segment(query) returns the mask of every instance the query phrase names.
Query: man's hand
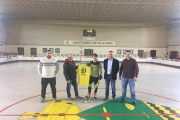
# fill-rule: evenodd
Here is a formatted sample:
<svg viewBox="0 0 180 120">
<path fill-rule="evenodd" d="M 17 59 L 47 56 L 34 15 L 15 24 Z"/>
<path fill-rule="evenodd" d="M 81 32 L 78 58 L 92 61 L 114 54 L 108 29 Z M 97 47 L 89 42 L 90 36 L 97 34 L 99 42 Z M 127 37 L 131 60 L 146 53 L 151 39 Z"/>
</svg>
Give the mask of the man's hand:
<svg viewBox="0 0 180 120">
<path fill-rule="evenodd" d="M 119 80 L 121 80 L 121 76 L 119 76 Z"/>
<path fill-rule="evenodd" d="M 68 80 L 67 83 L 70 83 L 70 80 Z"/>
<path fill-rule="evenodd" d="M 89 63 L 87 63 L 86 66 L 91 66 L 91 64 Z"/>
<path fill-rule="evenodd" d="M 134 81 L 137 81 L 137 77 L 134 77 Z"/>
<path fill-rule="evenodd" d="M 102 79 L 102 75 L 100 73 L 99 77 L 100 81 Z"/>
</svg>

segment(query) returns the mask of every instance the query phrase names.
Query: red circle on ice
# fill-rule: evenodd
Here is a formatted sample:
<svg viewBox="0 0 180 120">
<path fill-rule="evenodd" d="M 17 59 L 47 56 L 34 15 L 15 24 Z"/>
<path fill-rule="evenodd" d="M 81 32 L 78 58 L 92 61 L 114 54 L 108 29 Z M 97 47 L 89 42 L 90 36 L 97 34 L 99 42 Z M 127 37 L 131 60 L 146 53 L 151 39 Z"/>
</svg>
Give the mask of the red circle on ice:
<svg viewBox="0 0 180 120">
<path fill-rule="evenodd" d="M 104 117 L 111 117 L 113 115 L 110 113 L 102 113 L 101 115 Z"/>
</svg>

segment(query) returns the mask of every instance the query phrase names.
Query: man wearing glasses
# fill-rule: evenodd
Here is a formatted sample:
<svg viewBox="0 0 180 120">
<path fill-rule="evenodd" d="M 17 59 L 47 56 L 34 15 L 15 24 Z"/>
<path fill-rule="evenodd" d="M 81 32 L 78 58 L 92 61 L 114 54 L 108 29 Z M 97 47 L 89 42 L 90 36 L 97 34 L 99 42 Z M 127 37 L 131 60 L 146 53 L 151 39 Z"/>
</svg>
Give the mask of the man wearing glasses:
<svg viewBox="0 0 180 120">
<path fill-rule="evenodd" d="M 71 83 L 73 85 L 76 98 L 82 99 L 81 98 L 78 93 L 78 87 L 76 77 L 76 72 L 77 66 L 76 66 L 74 61 L 73 60 L 73 56 L 74 55 L 70 54 L 68 55 L 68 59 L 65 59 L 65 62 L 63 66 L 63 73 L 67 82 L 67 89 L 66 87 L 67 95 L 69 100 L 73 100 L 73 97 L 72 99 L 70 91 L 71 87 Z"/>
</svg>

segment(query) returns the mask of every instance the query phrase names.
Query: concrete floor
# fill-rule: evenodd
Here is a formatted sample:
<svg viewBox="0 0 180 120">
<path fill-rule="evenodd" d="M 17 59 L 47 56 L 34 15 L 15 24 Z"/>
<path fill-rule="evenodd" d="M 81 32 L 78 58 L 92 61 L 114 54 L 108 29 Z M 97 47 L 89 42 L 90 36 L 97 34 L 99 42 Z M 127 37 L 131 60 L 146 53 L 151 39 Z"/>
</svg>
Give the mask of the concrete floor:
<svg viewBox="0 0 180 120">
<path fill-rule="evenodd" d="M 44 104 L 39 103 L 40 99 L 40 96 L 36 97 L 23 101 L 22 100 L 38 95 L 40 95 L 41 87 L 41 78 L 37 71 L 38 62 L 17 62 L 13 63 L 0 65 L 0 114 L 22 114 L 26 111 L 36 112 L 40 112 L 50 103 L 42 103 Z M 139 100 L 145 101 L 177 109 L 180 109 L 180 69 L 173 68 L 157 65 L 145 63 L 139 63 L 140 73 L 138 79 L 136 83 L 136 98 Z M 100 82 L 98 93 L 98 101 L 92 101 L 88 104 L 81 104 L 80 100 L 73 100 L 80 107 L 81 111 L 83 111 L 92 107 L 100 104 L 105 102 L 101 100 L 105 97 L 105 82 L 103 78 Z M 57 95 L 58 99 L 67 100 L 67 96 L 66 91 L 60 91 L 62 90 L 66 90 L 66 83 L 65 79 L 63 75 L 63 63 L 60 63 L 60 70 L 57 76 L 57 82 L 56 86 L 57 90 Z M 20 116 L 0 116 L 0 120 L 17 120 Z M 87 93 L 87 88 L 79 85 L 79 92 L 80 96 L 84 97 Z M 121 89 L 121 81 L 118 79 L 116 83 L 116 89 Z M 121 97 L 121 90 L 117 90 L 116 93 L 117 97 Z M 19 101 L 21 102 L 10 107 L 4 110 L 3 109 Z M 46 92 L 52 92 L 49 85 Z M 51 98 L 51 94 L 47 94 L 45 98 Z M 131 97 L 129 91 L 127 92 L 127 97 Z M 74 91 L 71 91 L 72 97 L 74 97 Z M 111 99 L 111 93 L 110 95 L 110 101 Z M 77 65 L 80 63 L 76 63 Z M 129 86 L 128 89 L 129 90 Z"/>
</svg>

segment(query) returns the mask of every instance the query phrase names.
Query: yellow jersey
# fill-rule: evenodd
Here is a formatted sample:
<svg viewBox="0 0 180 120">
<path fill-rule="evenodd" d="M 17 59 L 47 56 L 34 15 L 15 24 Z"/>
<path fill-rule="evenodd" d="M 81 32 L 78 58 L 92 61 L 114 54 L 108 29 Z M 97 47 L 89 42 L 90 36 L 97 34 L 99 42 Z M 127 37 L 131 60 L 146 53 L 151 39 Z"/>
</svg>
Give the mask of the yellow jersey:
<svg viewBox="0 0 180 120">
<path fill-rule="evenodd" d="M 89 86 L 89 81 L 91 73 L 91 67 L 82 65 L 78 65 L 77 73 L 78 75 L 78 85 L 87 86 Z"/>
</svg>

